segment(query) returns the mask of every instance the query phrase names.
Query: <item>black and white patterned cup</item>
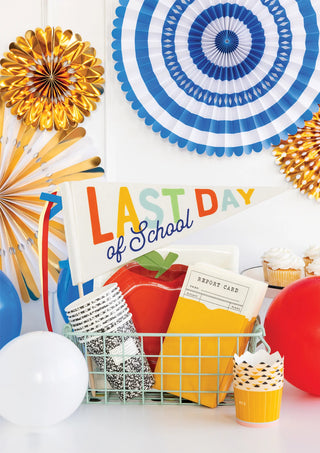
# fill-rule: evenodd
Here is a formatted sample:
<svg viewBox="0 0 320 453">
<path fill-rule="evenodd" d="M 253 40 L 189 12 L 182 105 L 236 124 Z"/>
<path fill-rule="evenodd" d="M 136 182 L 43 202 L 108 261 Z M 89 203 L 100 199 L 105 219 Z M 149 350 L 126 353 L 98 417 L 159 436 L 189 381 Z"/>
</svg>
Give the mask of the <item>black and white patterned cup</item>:
<svg viewBox="0 0 320 453">
<path fill-rule="evenodd" d="M 149 364 L 144 355 L 139 338 L 136 334 L 136 330 L 132 320 L 132 316 L 124 299 L 117 285 L 112 284 L 97 291 L 89 294 L 69 305 L 66 309 L 70 324 L 75 332 L 79 334 L 78 341 L 86 345 L 87 352 L 91 355 L 101 371 L 105 373 L 106 379 L 112 388 L 122 400 L 128 399 L 140 395 L 143 391 L 148 390 L 154 385 L 154 379 Z"/>
<path fill-rule="evenodd" d="M 79 315 L 90 312 L 96 308 L 112 306 L 118 298 L 123 298 L 121 291 L 116 283 L 112 283 L 103 287 L 80 298 L 71 303 L 66 307 L 65 306 L 65 311 L 68 317 L 70 316 L 79 314 Z"/>
<path fill-rule="evenodd" d="M 148 362 L 144 355 L 139 337 L 135 335 L 136 331 L 135 327 L 132 321 L 132 314 L 126 315 L 111 326 L 109 331 L 104 332 L 102 336 L 90 338 L 89 336 L 86 345 L 88 353 L 92 355 L 100 370 L 105 373 L 106 379 L 111 386 L 117 393 L 120 399 L 125 400 L 139 395 L 153 386 L 155 381 Z M 81 341 L 86 342 L 86 340 Z"/>
<path fill-rule="evenodd" d="M 69 320 L 74 330 L 79 331 L 89 332 L 96 331 L 102 329 L 107 330 L 112 322 L 118 320 L 122 315 L 130 313 L 127 304 L 122 305 L 117 307 L 112 311 L 101 310 L 95 313 L 90 313 L 82 317 L 72 318 L 70 316 Z"/>
<path fill-rule="evenodd" d="M 104 298 L 97 296 L 97 299 L 92 301 L 90 304 L 86 302 L 82 307 L 76 307 L 67 311 L 67 309 L 71 304 L 66 307 L 66 313 L 69 318 L 75 318 L 82 317 L 89 314 L 93 314 L 102 310 L 112 311 L 116 306 L 127 305 L 121 293 L 120 294 L 116 293 L 113 297 L 108 297 Z"/>
<path fill-rule="evenodd" d="M 128 307 L 124 299 L 122 294 L 116 284 L 111 284 L 85 296 L 70 304 L 66 308 L 66 313 L 71 324 L 74 330 L 91 331 L 105 327 L 107 328 L 106 322 L 115 316 L 119 316 L 123 311 L 128 311 Z"/>
</svg>

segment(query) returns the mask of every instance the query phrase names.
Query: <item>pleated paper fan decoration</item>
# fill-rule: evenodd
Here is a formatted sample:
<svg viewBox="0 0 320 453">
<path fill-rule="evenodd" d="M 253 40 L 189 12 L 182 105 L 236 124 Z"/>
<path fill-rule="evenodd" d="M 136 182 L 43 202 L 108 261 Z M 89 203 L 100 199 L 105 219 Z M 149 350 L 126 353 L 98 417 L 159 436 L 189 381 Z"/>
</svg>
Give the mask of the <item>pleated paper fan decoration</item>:
<svg viewBox="0 0 320 453">
<path fill-rule="evenodd" d="M 318 109 L 320 86 L 319 27 L 320 11 L 317 0 L 246 0 L 213 2 L 209 0 L 121 0 L 116 12 L 118 17 L 114 20 L 113 42 L 115 65 L 122 88 L 133 108 L 144 121 L 163 137 L 183 148 L 203 154 L 221 156 L 241 155 L 279 144 L 281 140 L 296 132 Z"/>
<path fill-rule="evenodd" d="M 5 102 L 0 98 L 0 253 L 0 268 L 14 284 L 24 302 L 40 298 L 40 277 L 38 263 L 38 222 L 44 203 L 40 198 L 42 192 L 55 192 L 59 184 L 64 181 L 92 178 L 103 174 L 103 170 L 99 166 L 101 158 L 93 155 L 92 147 L 85 137 L 85 129 L 77 127 L 57 132 L 40 131 L 16 119 L 5 106 Z M 50 287 L 53 291 L 59 274 L 59 261 L 66 258 L 66 251 L 63 222 L 61 216 L 57 215 L 50 223 L 49 256 Z"/>
<path fill-rule="evenodd" d="M 320 201 L 320 112 L 317 112 L 310 121 L 305 122 L 304 127 L 298 129 L 297 134 L 288 137 L 287 141 L 282 141 L 279 146 L 274 148 L 273 153 L 276 159 L 276 163 L 280 166 L 280 172 L 286 176 L 287 181 L 291 183 L 295 188 L 299 189 L 301 193 L 305 194 L 310 198 Z"/>
<path fill-rule="evenodd" d="M 3 95 L 7 107 L 11 108 L 12 113 L 27 124 L 45 130 L 55 130 L 67 129 L 83 122 L 84 118 L 90 115 L 91 111 L 95 110 L 103 90 L 104 79 L 102 77 L 104 70 L 100 59 L 96 58 L 96 52 L 87 41 L 82 41 L 80 34 L 75 34 L 70 30 L 63 31 L 60 27 L 52 28 L 48 26 L 44 30 L 37 28 L 26 32 L 24 37 L 18 37 L 16 41 L 10 44 L 9 49 L 1 60 L 0 91 Z"/>
</svg>

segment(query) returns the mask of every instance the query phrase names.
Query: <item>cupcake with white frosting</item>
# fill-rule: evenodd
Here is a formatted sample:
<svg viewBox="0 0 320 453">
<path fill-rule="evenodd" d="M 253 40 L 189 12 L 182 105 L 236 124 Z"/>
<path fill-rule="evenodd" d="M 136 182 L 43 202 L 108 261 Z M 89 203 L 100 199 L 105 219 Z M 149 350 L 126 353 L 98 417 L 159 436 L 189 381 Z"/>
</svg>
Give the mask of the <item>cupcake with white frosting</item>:
<svg viewBox="0 0 320 453">
<path fill-rule="evenodd" d="M 270 285 L 280 287 L 285 287 L 304 276 L 304 270 L 305 264 L 303 259 L 295 254 L 291 253 L 292 254 L 284 254 L 280 257 L 275 257 L 270 260 L 267 267 L 268 275 L 268 281 Z"/>
<path fill-rule="evenodd" d="M 318 258 L 320 258 L 320 246 L 314 245 L 312 245 L 305 250 L 303 257 L 306 266 L 307 266 L 313 261 Z"/>
<path fill-rule="evenodd" d="M 270 262 L 274 260 L 281 259 L 291 256 L 293 253 L 290 249 L 284 248 L 277 248 L 273 247 L 275 248 L 271 248 L 264 253 L 262 257 L 262 260 L 264 279 L 267 283 L 268 281 L 268 272 L 267 268 L 269 263 Z"/>
<path fill-rule="evenodd" d="M 316 258 L 310 263 L 306 266 L 306 271 L 305 273 L 306 277 L 309 276 L 320 276 L 320 258 Z"/>
</svg>

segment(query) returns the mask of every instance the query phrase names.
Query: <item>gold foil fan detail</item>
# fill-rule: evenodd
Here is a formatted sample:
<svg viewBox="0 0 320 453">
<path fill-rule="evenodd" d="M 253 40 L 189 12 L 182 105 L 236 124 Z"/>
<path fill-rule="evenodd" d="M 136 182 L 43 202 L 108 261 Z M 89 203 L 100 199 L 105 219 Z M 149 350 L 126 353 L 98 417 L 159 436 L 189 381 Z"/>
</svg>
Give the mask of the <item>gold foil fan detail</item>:
<svg viewBox="0 0 320 453">
<path fill-rule="evenodd" d="M 83 121 L 96 107 L 102 93 L 104 80 L 102 76 L 104 72 L 100 59 L 97 59 L 95 49 L 91 47 L 89 42 L 82 41 L 81 37 L 70 30 L 63 31 L 58 27 L 54 28 L 46 27 L 43 31 L 40 27 L 34 31 L 30 30 L 26 32 L 25 37 L 18 37 L 16 41 L 10 44 L 9 52 L 5 53 L 1 61 L 0 90 L 7 107 L 11 108 L 11 112 L 28 125 L 49 130 L 64 130 L 75 126 Z"/>
<path fill-rule="evenodd" d="M 306 121 L 304 127 L 297 130 L 297 134 L 289 136 L 286 141 L 281 141 L 279 146 L 274 148 L 273 153 L 276 159 L 276 163 L 281 166 L 280 172 L 286 175 L 286 180 L 292 183 L 295 188 L 299 189 L 302 193 L 307 194 L 309 198 L 313 198 L 320 202 L 320 112 L 317 112 L 310 121 Z"/>
<path fill-rule="evenodd" d="M 0 269 L 5 273 L 15 286 L 23 301 L 27 303 L 30 299 L 37 300 L 40 296 L 40 278 L 38 262 L 38 229 L 39 219 L 45 202 L 40 199 L 41 192 L 55 192 L 60 183 L 71 180 L 80 180 L 97 177 L 103 174 L 103 169 L 99 167 L 100 158 L 93 155 L 92 145 L 85 138 L 85 128 L 79 127 L 53 132 L 43 131 L 26 125 L 11 115 L 0 96 Z M 63 219 L 60 212 L 50 223 L 49 246 L 48 254 L 51 292 L 55 290 L 59 274 L 59 261 L 66 258 L 66 250 Z"/>
</svg>

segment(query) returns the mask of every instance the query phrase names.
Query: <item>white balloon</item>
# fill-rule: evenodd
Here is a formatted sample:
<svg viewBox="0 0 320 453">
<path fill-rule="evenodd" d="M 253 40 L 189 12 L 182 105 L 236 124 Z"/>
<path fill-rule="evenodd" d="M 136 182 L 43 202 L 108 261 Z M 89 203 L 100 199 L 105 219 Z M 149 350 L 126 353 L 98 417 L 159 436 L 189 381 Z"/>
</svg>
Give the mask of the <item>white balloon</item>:
<svg viewBox="0 0 320 453">
<path fill-rule="evenodd" d="M 79 406 L 83 400 L 88 386 L 88 370 L 86 362 L 81 352 L 70 340 L 57 333 L 37 331 L 20 336 L 5 345 L 0 351 L 0 414 L 9 421 L 20 425 L 38 427 L 51 425 L 63 420 L 72 414 Z"/>
</svg>

